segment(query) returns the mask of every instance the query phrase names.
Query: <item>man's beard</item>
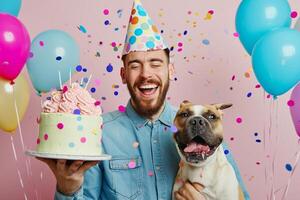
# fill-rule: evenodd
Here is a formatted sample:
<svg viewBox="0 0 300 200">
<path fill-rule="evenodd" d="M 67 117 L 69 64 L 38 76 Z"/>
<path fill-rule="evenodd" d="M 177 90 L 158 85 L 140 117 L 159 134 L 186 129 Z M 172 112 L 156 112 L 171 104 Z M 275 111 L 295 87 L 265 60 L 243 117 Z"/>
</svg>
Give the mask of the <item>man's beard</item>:
<svg viewBox="0 0 300 200">
<path fill-rule="evenodd" d="M 154 106 L 147 104 L 149 105 L 146 105 L 140 100 L 138 98 L 135 94 L 133 87 L 131 85 L 127 84 L 127 87 L 130 93 L 133 106 L 136 112 L 140 115 L 146 118 L 150 118 L 154 115 L 157 114 L 163 105 L 166 97 L 167 92 L 169 88 L 169 78 L 168 78 L 164 85 L 163 89 L 162 86 L 162 84 L 152 79 L 146 80 L 139 80 L 134 84 L 136 89 L 138 85 L 140 85 L 146 83 L 154 83 L 158 85 L 159 87 L 159 93 L 158 98 Z"/>
</svg>

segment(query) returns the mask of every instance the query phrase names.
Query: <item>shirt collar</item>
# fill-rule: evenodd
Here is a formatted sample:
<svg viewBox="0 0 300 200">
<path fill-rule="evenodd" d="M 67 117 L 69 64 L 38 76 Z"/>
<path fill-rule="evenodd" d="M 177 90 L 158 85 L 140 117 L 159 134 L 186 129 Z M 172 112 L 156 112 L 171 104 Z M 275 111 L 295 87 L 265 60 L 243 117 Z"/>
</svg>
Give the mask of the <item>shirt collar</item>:
<svg viewBox="0 0 300 200">
<path fill-rule="evenodd" d="M 139 115 L 134 109 L 131 104 L 131 101 L 129 100 L 126 107 L 126 112 L 128 116 L 132 121 L 136 127 L 138 129 L 146 125 L 150 120 L 144 117 Z M 171 114 L 172 110 L 171 106 L 166 100 L 163 106 L 164 106 L 164 108 L 158 119 L 155 121 L 159 121 L 164 124 L 170 127 L 173 125 L 172 119 L 173 121 L 172 116 Z"/>
</svg>

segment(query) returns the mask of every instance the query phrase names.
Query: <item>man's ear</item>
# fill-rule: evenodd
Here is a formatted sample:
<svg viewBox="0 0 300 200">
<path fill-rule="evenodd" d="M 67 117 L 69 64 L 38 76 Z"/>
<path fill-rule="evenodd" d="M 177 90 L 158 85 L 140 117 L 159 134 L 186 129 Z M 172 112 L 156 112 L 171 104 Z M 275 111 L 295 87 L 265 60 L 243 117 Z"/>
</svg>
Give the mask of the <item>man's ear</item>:
<svg viewBox="0 0 300 200">
<path fill-rule="evenodd" d="M 169 70 L 169 79 L 172 80 L 173 80 L 175 73 L 175 69 L 174 64 L 170 63 L 169 64 L 168 66 Z"/>
<path fill-rule="evenodd" d="M 121 67 L 120 72 L 120 74 L 122 81 L 123 84 L 127 84 L 126 77 L 126 71 L 125 67 Z"/>
</svg>

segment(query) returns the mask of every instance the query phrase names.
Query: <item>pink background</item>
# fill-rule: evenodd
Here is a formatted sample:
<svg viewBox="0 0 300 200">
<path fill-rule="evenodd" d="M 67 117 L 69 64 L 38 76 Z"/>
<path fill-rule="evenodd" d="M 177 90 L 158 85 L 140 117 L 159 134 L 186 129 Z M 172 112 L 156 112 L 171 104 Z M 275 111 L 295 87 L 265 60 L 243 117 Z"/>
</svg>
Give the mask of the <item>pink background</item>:
<svg viewBox="0 0 300 200">
<path fill-rule="evenodd" d="M 238 38 L 234 37 L 235 29 L 234 21 L 236 10 L 240 2 L 239 0 L 223 1 L 212 0 L 206 1 L 143 0 L 142 2 L 159 28 L 164 31 L 163 36 L 170 46 L 174 46 L 173 57 L 176 69 L 176 80 L 172 81 L 168 97 L 169 101 L 177 107 L 182 100 L 187 99 L 200 104 L 222 102 L 227 102 L 235 104 L 233 108 L 226 110 L 224 122 L 225 126 L 225 137 L 235 158 L 252 199 L 259 200 L 267 198 L 273 187 L 277 199 L 281 199 L 285 187 L 291 173 L 284 168 L 286 164 L 294 165 L 296 153 L 298 149 L 298 138 L 293 126 L 287 103 L 290 97 L 290 93 L 285 94 L 275 101 L 267 97 L 262 88 L 256 88 L 257 81 L 251 69 L 251 61 L 241 45 Z M 19 17 L 25 25 L 33 38 L 40 32 L 50 29 L 60 29 L 66 31 L 74 37 L 80 46 L 81 54 L 81 64 L 89 70 L 85 73 L 81 72 L 72 77 L 74 81 L 93 74 L 92 80 L 89 86 L 97 89 L 94 96 L 102 101 L 104 112 L 115 110 L 120 105 L 126 105 L 129 96 L 126 88 L 121 82 L 119 75 L 121 63 L 117 57 L 121 54 L 122 46 L 118 51 L 114 51 L 111 43 L 123 44 L 132 1 L 128 0 L 91 0 L 87 1 L 79 0 L 53 0 L 49 1 L 31 0 L 24 0 Z M 43 163 L 24 155 L 19 131 L 17 129 L 13 137 L 0 131 L 0 152 L 1 164 L 0 199 L 53 199 L 55 187 L 55 180 L 49 169 Z M 27 112 L 21 124 L 25 148 L 34 149 L 38 130 L 36 120 L 40 112 L 40 99 L 31 86 L 31 101 Z M 291 185 L 286 199 L 293 200 L 300 199 L 297 193 L 300 182 L 300 172 L 297 167 L 291 181 Z M 296 0 L 291 0 L 290 3 L 293 11 L 300 11 L 300 3 Z M 211 21 L 204 19 L 209 9 L 214 11 Z M 83 25 L 88 33 L 79 32 L 78 25 Z M 113 72 L 107 72 L 106 67 L 110 62 L 113 67 Z M 178 52 L 178 42 L 183 42 L 183 51 Z M 104 8 L 110 11 L 108 15 L 103 14 Z M 104 20 L 110 20 L 110 25 L 104 25 Z M 238 117 L 242 119 L 241 123 L 235 122 Z M 203 40 L 209 40 L 209 45 L 204 44 Z M 246 97 L 249 92 L 253 93 L 251 97 Z M 100 51 L 100 58 L 94 55 Z M 119 92 L 118 96 L 113 95 L 115 91 Z M 274 160 L 274 170 L 271 169 Z M 118 84 L 120 88 L 113 88 Z M 263 142 L 256 142 L 257 138 Z M 186 29 L 188 34 L 183 34 Z M 100 80 L 100 85 L 95 84 Z M 27 71 L 23 70 L 27 77 Z M 251 77 L 246 76 L 247 72 Z M 15 158 L 13 147 L 16 153 Z"/>
</svg>

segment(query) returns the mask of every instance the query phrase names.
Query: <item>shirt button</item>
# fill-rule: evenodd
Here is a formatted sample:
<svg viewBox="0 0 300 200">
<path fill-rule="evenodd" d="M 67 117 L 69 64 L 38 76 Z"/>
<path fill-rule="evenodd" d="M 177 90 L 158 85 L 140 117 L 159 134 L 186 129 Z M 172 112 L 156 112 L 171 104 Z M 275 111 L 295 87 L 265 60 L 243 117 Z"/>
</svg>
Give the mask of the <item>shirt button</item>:
<svg viewBox="0 0 300 200">
<path fill-rule="evenodd" d="M 159 170 L 161 169 L 160 166 L 157 166 L 156 169 Z"/>
<path fill-rule="evenodd" d="M 156 138 L 154 141 L 153 139 L 153 143 L 156 144 L 157 142 Z"/>
</svg>

